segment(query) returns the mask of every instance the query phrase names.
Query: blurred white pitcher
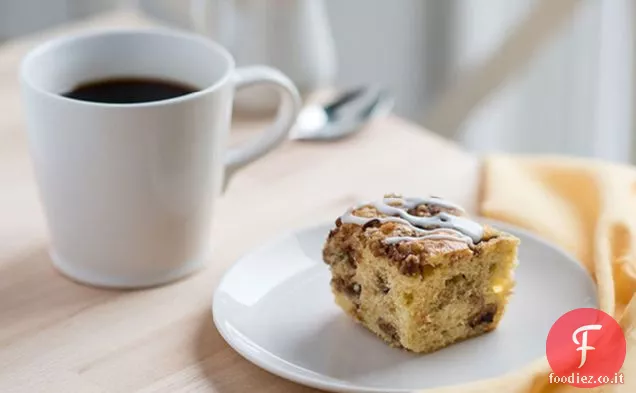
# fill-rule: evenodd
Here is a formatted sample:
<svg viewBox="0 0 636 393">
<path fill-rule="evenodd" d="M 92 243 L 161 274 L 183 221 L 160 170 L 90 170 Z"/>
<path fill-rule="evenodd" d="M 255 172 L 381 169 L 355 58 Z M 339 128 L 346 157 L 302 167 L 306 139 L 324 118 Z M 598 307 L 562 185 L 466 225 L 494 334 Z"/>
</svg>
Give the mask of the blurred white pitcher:
<svg viewBox="0 0 636 393">
<path fill-rule="evenodd" d="M 332 87 L 336 73 L 336 57 L 333 40 L 323 0 L 192 0 L 188 1 L 176 0 L 141 0 L 141 7 L 147 12 L 168 22 L 192 29 L 211 38 L 225 46 L 235 58 L 239 66 L 263 64 L 277 68 L 287 75 L 299 89 L 301 95 L 305 96 L 317 90 Z M 236 96 L 236 109 L 252 112 L 270 112 L 278 106 L 277 97 L 267 90 L 267 85 L 243 91 Z M 185 12 L 189 13 L 189 21 L 184 21 Z"/>
</svg>

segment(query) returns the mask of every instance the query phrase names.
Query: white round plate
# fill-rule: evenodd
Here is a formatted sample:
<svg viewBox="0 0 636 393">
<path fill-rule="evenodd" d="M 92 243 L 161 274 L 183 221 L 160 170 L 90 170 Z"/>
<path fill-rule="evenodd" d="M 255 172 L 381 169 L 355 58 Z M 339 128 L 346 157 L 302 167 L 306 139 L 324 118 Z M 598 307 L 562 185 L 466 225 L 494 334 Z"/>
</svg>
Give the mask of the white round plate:
<svg viewBox="0 0 636 393">
<path fill-rule="evenodd" d="M 491 333 L 456 344 L 428 355 L 418 355 L 389 347 L 364 328 L 351 320 L 335 305 L 329 284 L 330 272 L 321 259 L 321 250 L 331 225 L 322 225 L 297 231 L 280 237 L 237 261 L 224 276 L 214 296 L 213 313 L 215 323 L 222 336 L 241 355 L 260 367 L 289 380 L 321 389 L 340 392 L 374 392 L 393 393 L 465 383 L 500 376 L 530 363 L 545 355 L 545 342 L 551 325 L 567 311 L 582 307 L 598 307 L 595 285 L 588 274 L 575 259 L 551 244 L 525 231 L 504 224 L 489 222 L 494 226 L 520 237 L 519 264 L 516 273 L 517 286 L 506 313 L 498 328 Z"/>
</svg>

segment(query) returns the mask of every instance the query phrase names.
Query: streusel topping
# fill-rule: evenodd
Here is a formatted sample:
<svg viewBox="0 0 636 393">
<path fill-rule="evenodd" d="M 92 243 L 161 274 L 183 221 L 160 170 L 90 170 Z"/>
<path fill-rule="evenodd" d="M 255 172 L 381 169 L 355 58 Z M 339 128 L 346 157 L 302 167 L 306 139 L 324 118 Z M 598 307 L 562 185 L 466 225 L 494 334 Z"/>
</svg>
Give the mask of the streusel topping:
<svg viewBox="0 0 636 393">
<path fill-rule="evenodd" d="M 397 224 L 392 234 L 384 239 L 385 244 L 395 244 L 403 242 L 422 240 L 442 240 L 461 241 L 471 246 L 481 241 L 484 235 L 484 229 L 480 224 L 466 217 L 462 207 L 438 197 L 420 198 L 407 198 L 395 195 L 387 195 L 381 201 L 367 202 L 358 205 L 351 208 L 339 219 L 342 223 L 359 225 L 365 227 L 376 223 L 381 224 L 390 222 Z"/>
</svg>

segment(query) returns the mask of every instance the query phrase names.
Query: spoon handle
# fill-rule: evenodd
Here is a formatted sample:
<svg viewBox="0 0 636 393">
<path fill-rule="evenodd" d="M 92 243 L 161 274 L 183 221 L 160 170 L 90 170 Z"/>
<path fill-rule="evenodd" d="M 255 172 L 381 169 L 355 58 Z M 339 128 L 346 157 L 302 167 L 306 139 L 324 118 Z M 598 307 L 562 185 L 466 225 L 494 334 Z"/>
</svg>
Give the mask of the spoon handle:
<svg viewBox="0 0 636 393">
<path fill-rule="evenodd" d="M 331 116 L 342 106 L 355 99 L 359 96 L 365 92 L 365 88 L 361 87 L 362 88 L 357 88 L 353 90 L 348 91 L 340 96 L 334 101 L 324 107 L 324 111 L 326 112 L 327 116 Z"/>
</svg>

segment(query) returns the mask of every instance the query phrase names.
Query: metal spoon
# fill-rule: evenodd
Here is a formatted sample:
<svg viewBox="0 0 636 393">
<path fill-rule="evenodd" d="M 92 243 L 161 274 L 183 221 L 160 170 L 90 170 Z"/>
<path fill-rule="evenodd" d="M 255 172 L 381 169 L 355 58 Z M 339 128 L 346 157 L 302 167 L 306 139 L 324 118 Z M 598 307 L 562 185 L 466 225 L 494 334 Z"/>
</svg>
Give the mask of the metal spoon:
<svg viewBox="0 0 636 393">
<path fill-rule="evenodd" d="M 388 114 L 392 109 L 394 102 L 392 95 L 387 90 L 376 87 L 363 87 L 344 92 L 332 102 L 325 105 L 311 105 L 302 110 L 290 135 L 290 139 L 307 141 L 318 140 L 337 140 L 353 134 L 363 129 L 365 124 L 378 117 Z"/>
</svg>

